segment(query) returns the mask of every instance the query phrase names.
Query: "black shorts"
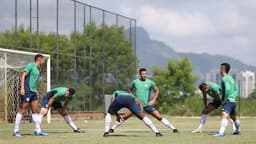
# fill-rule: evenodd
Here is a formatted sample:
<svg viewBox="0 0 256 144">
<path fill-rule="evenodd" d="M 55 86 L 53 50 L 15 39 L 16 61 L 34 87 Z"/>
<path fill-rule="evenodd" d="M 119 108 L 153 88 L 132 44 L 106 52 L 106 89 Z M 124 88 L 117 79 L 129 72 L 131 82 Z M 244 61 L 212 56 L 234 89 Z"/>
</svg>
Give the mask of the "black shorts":
<svg viewBox="0 0 256 144">
<path fill-rule="evenodd" d="M 42 102 L 41 107 L 46 108 L 48 107 L 48 103 L 51 97 L 54 96 L 55 92 L 51 91 L 47 93 L 43 98 Z M 55 110 L 59 108 L 63 108 L 63 106 L 61 102 L 55 101 L 52 103 L 52 106 Z"/>
<path fill-rule="evenodd" d="M 118 111 L 122 108 L 126 108 L 130 110 L 133 114 L 137 115 L 142 112 L 142 111 L 138 104 L 136 103 L 134 98 L 130 96 L 117 96 L 114 101 L 110 104 L 108 111 L 111 114 L 117 114 Z"/>
<path fill-rule="evenodd" d="M 39 98 L 36 92 L 29 91 L 25 91 L 25 95 L 23 96 L 21 96 L 21 103 L 30 103 L 39 99 Z"/>
<path fill-rule="evenodd" d="M 151 113 L 157 110 L 154 106 L 150 105 L 143 107 L 143 110 L 148 113 Z"/>
<path fill-rule="evenodd" d="M 213 100 L 213 102 L 209 103 L 209 104 L 213 106 L 217 109 L 218 108 L 222 105 L 222 102 L 219 100 Z"/>
</svg>

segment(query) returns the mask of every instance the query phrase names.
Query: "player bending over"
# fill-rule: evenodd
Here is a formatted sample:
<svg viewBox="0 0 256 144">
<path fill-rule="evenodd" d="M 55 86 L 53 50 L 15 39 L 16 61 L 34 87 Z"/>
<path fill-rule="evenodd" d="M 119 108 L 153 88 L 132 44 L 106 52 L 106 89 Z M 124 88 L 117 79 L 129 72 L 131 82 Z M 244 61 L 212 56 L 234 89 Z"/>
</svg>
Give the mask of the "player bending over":
<svg viewBox="0 0 256 144">
<path fill-rule="evenodd" d="M 200 124 L 197 129 L 191 132 L 193 133 L 201 133 L 205 124 L 207 120 L 207 115 L 211 112 L 217 109 L 222 105 L 221 96 L 221 88 L 218 84 L 211 82 L 206 82 L 208 83 L 204 83 L 200 84 L 199 88 L 201 91 L 203 96 L 204 110 L 203 108 Z M 207 105 L 207 95 L 208 95 L 213 98 L 213 101 Z M 234 125 L 234 123 L 232 119 L 231 120 L 232 125 Z"/>
<path fill-rule="evenodd" d="M 227 118 L 230 117 L 234 121 L 236 128 L 236 130 L 232 133 L 235 135 L 239 135 L 240 133 L 240 121 L 237 119 L 236 114 L 236 98 L 238 95 L 238 87 L 231 75 L 228 74 L 228 73 L 230 69 L 230 65 L 227 63 L 223 63 L 221 64 L 220 73 L 222 77 L 221 83 L 222 93 L 222 98 L 224 102 L 222 112 L 221 118 L 222 117 L 220 130 L 216 134 L 212 135 L 218 137 L 224 136 L 224 133 L 226 128 L 228 124 L 228 122 Z"/>
<path fill-rule="evenodd" d="M 135 96 L 127 92 L 118 90 L 114 92 L 112 98 L 112 102 L 109 107 L 108 112 L 105 117 L 105 131 L 103 136 L 105 137 L 109 136 L 110 124 L 112 120 L 111 114 L 112 115 L 116 115 L 118 118 L 119 116 L 117 112 L 122 108 L 126 108 L 128 109 L 141 120 L 143 121 L 145 125 L 149 127 L 155 134 L 158 137 L 162 136 L 162 135 L 157 129 L 149 118 L 145 116 L 140 107 L 142 107 L 142 106 L 139 100 L 136 99 Z"/>
<path fill-rule="evenodd" d="M 22 136 L 21 135 L 19 131 L 19 127 L 22 119 L 22 116 L 28 107 L 29 108 L 31 105 L 32 113 L 32 118 L 35 124 L 35 129 L 34 131 L 35 135 L 41 135 L 43 136 L 48 134 L 42 131 L 41 131 L 40 127 L 39 108 L 38 109 L 39 104 L 38 99 L 39 99 L 39 95 L 37 89 L 37 81 L 40 74 L 40 69 L 39 69 L 45 62 L 44 56 L 40 54 L 38 54 L 34 56 L 35 63 L 31 63 L 27 65 L 26 66 L 24 70 L 20 79 L 20 83 L 21 89 L 20 88 L 21 101 L 20 108 L 16 115 L 15 122 L 15 124 L 13 136 L 18 137 Z"/>
<path fill-rule="evenodd" d="M 143 106 L 143 110 L 150 114 L 158 120 L 165 126 L 173 131 L 173 133 L 177 133 L 178 131 L 167 119 L 163 118 L 156 108 L 153 106 L 155 102 L 157 99 L 159 92 L 159 90 L 154 82 L 146 78 L 147 72 L 145 68 L 141 68 L 139 71 L 140 79 L 135 79 L 137 80 L 132 81 L 130 88 L 130 92 L 133 93 L 135 93 L 135 97 L 139 99 Z M 114 126 L 110 129 L 110 132 L 114 132 L 114 128 L 115 129 L 123 123 L 125 121 L 117 121 Z M 122 118 L 125 120 L 132 116 L 132 113 L 128 111 Z M 151 90 L 154 90 L 154 96 L 151 100 L 150 98 Z"/>
<path fill-rule="evenodd" d="M 53 107 L 64 119 L 68 125 L 72 128 L 75 133 L 80 133 L 81 131 L 73 122 L 67 112 L 67 110 L 66 110 L 69 103 L 72 99 L 74 97 L 75 91 L 73 88 L 59 87 L 57 87 L 48 92 L 43 98 L 42 102 L 42 106 L 40 114 L 40 123 L 41 123 L 43 116 L 47 115 L 48 112 L 50 107 Z M 64 102 L 64 104 L 61 103 Z"/>
</svg>

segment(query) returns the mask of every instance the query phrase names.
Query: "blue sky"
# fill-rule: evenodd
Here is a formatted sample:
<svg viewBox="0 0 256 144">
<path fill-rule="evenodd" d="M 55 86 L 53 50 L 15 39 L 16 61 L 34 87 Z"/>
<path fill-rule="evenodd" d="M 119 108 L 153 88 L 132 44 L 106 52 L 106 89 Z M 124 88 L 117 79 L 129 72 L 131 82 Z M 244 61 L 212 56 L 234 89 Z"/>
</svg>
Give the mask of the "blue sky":
<svg viewBox="0 0 256 144">
<path fill-rule="evenodd" d="M 162 41 L 169 45 L 177 51 L 182 52 L 187 52 L 217 54 L 227 55 L 240 60 L 248 64 L 256 66 L 256 61 L 255 57 L 256 49 L 256 29 L 255 25 L 256 21 L 256 0 L 117 0 L 80 0 L 83 2 L 87 3 L 137 19 L 137 25 L 145 28 L 149 33 L 151 38 L 157 40 Z M 49 31 L 54 31 L 56 26 L 55 21 L 55 1 L 51 0 L 40 1 L 40 16 L 41 20 L 40 25 L 41 30 L 46 29 Z M 0 31 L 9 28 L 14 23 L 13 18 L 14 14 L 13 11 L 14 5 L 13 0 L 2 0 L 0 7 Z M 69 0 L 59 0 L 63 3 L 67 3 L 64 11 L 62 11 L 60 15 L 66 17 L 60 20 L 60 24 L 61 32 L 68 33 L 73 25 L 72 20 L 72 8 L 69 8 L 70 5 Z M 29 13 L 28 0 L 19 0 L 19 24 L 23 23 L 27 26 L 29 22 L 28 15 Z M 35 28 L 35 21 L 33 21 L 33 28 Z"/>
<path fill-rule="evenodd" d="M 144 27 L 150 34 L 151 38 L 165 42 L 177 51 L 201 53 L 206 52 L 212 54 L 221 54 L 230 56 L 252 65 L 256 66 L 256 61 L 255 57 L 256 51 L 256 28 L 255 24 L 256 20 L 256 0 L 177 0 L 122 0 L 118 1 L 112 0 L 100 0 L 82 0 L 85 2 L 126 15 L 136 18 L 138 22 L 138 25 Z"/>
</svg>

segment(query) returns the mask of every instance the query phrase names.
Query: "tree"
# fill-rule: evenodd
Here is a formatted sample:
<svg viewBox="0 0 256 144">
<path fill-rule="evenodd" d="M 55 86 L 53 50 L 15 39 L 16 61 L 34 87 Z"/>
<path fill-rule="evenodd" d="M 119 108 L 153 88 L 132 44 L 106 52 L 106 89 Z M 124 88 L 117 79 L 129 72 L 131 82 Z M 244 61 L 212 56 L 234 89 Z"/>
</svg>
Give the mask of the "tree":
<svg viewBox="0 0 256 144">
<path fill-rule="evenodd" d="M 153 79 L 157 84 L 160 91 L 159 97 L 156 105 L 159 109 L 161 111 L 166 113 L 170 111 L 170 107 L 171 105 L 179 102 L 183 102 L 188 96 L 190 96 L 194 95 L 195 89 L 194 83 L 198 80 L 198 78 L 192 75 L 193 67 L 188 57 L 176 61 L 170 60 L 169 60 L 167 68 L 165 68 L 157 66 L 153 66 L 152 70 L 153 74 Z"/>
<path fill-rule="evenodd" d="M 29 29 L 24 28 L 21 24 L 18 29 L 18 38 L 17 47 L 21 50 L 46 53 L 51 54 L 51 76 L 52 86 L 66 86 L 75 87 L 77 91 L 74 110 L 78 110 L 79 111 L 87 109 L 90 102 L 89 98 L 92 97 L 93 111 L 103 106 L 104 97 L 103 94 L 103 88 L 105 94 L 111 94 L 117 84 L 119 89 L 126 89 L 130 81 L 134 78 L 135 72 L 135 62 L 137 58 L 134 54 L 134 50 L 132 46 L 132 41 L 126 38 L 124 33 L 125 31 L 124 27 L 120 27 L 104 25 L 97 26 L 94 22 L 85 26 L 86 31 L 86 35 L 82 32 L 73 32 L 68 35 L 59 35 L 58 46 L 59 44 L 59 50 L 57 53 L 56 44 L 56 33 L 52 32 L 48 33 L 39 33 L 39 40 L 40 49 L 33 48 L 29 48 L 30 44 Z M 0 44 L 8 45 L 8 48 L 17 49 L 14 47 L 15 41 L 15 35 L 14 30 L 8 30 L 0 33 Z M 32 42 L 33 46 L 36 46 L 36 42 L 37 36 L 36 32 L 32 32 Z M 74 45 L 76 41 L 76 53 L 74 53 Z M 91 79 L 92 85 L 90 85 L 90 73 L 91 75 Z M 105 66 L 103 75 L 103 65 Z M 57 74 L 59 78 L 57 81 Z M 118 41 L 115 41 L 117 37 Z M 89 56 L 91 51 L 91 57 Z M 57 57 L 59 58 L 57 63 Z"/>
</svg>

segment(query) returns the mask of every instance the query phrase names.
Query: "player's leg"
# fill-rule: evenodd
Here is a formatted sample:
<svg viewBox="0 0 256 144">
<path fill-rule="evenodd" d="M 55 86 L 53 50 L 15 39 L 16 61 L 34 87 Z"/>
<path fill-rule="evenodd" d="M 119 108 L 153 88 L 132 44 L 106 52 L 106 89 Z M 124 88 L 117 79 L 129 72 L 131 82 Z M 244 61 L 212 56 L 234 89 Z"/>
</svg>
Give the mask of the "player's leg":
<svg viewBox="0 0 256 144">
<path fill-rule="evenodd" d="M 22 116 L 25 112 L 26 110 L 30 105 L 30 103 L 28 102 L 22 101 L 20 108 L 17 113 L 16 115 L 15 122 L 14 131 L 13 136 L 20 137 L 21 135 L 19 131 L 19 128 L 22 120 Z"/>
<path fill-rule="evenodd" d="M 64 119 L 67 124 L 72 128 L 74 132 L 80 133 L 81 131 L 74 123 L 71 118 L 68 114 L 66 110 L 65 110 L 60 102 L 53 102 L 52 106 Z"/>
<path fill-rule="evenodd" d="M 137 103 L 136 104 L 134 100 L 133 99 L 127 107 L 127 108 L 141 120 L 145 123 L 144 124 L 152 130 L 152 132 L 154 132 L 157 137 L 163 136 L 158 130 L 149 118 L 147 117 L 146 116 L 141 109 Z"/>
<path fill-rule="evenodd" d="M 35 135 L 40 136 L 47 136 L 48 134 L 46 132 L 42 131 L 40 126 L 41 122 L 41 119 L 39 113 L 39 104 L 38 99 L 39 98 L 35 99 L 31 102 L 32 116 L 32 118 L 35 124 L 35 129 L 34 131 Z"/>
<path fill-rule="evenodd" d="M 219 107 L 220 106 L 216 106 L 212 103 L 209 104 L 203 109 L 201 118 L 200 123 L 198 127 L 198 128 L 191 132 L 194 133 L 201 133 L 205 124 L 207 120 L 207 115 L 211 112 L 215 110 L 215 109 Z"/>
<path fill-rule="evenodd" d="M 232 120 L 234 125 L 233 128 L 233 134 L 235 135 L 239 135 L 240 133 L 240 121 L 237 117 L 236 110 L 236 104 L 231 111 L 230 113 L 230 117 Z"/>
<path fill-rule="evenodd" d="M 105 130 L 103 136 L 105 137 L 109 136 L 110 126 L 112 119 L 112 115 L 116 115 L 118 118 L 118 114 L 117 113 L 123 106 L 119 101 L 120 98 L 118 96 L 110 105 L 108 109 L 108 112 L 105 117 Z"/>
<path fill-rule="evenodd" d="M 149 106 L 151 105 L 144 107 L 144 111 L 148 112 L 149 113 L 158 120 L 164 125 L 168 128 L 172 130 L 174 133 L 178 133 L 178 132 L 177 128 L 170 123 L 167 119 L 162 117 L 162 116 L 154 106 Z"/>
<path fill-rule="evenodd" d="M 219 130 L 220 131 L 213 135 L 214 136 L 218 136 L 216 137 L 224 136 L 225 130 L 228 124 L 228 121 L 229 115 L 232 110 L 235 106 L 235 103 L 231 102 L 226 102 L 223 106 L 221 117 L 222 118 L 221 121 L 221 125 Z"/>
<path fill-rule="evenodd" d="M 124 123 L 124 122 L 132 116 L 133 116 L 133 113 L 132 112 L 128 110 L 125 114 L 117 116 L 117 119 L 115 123 L 109 131 L 110 133 L 114 133 L 114 130 Z"/>
</svg>

